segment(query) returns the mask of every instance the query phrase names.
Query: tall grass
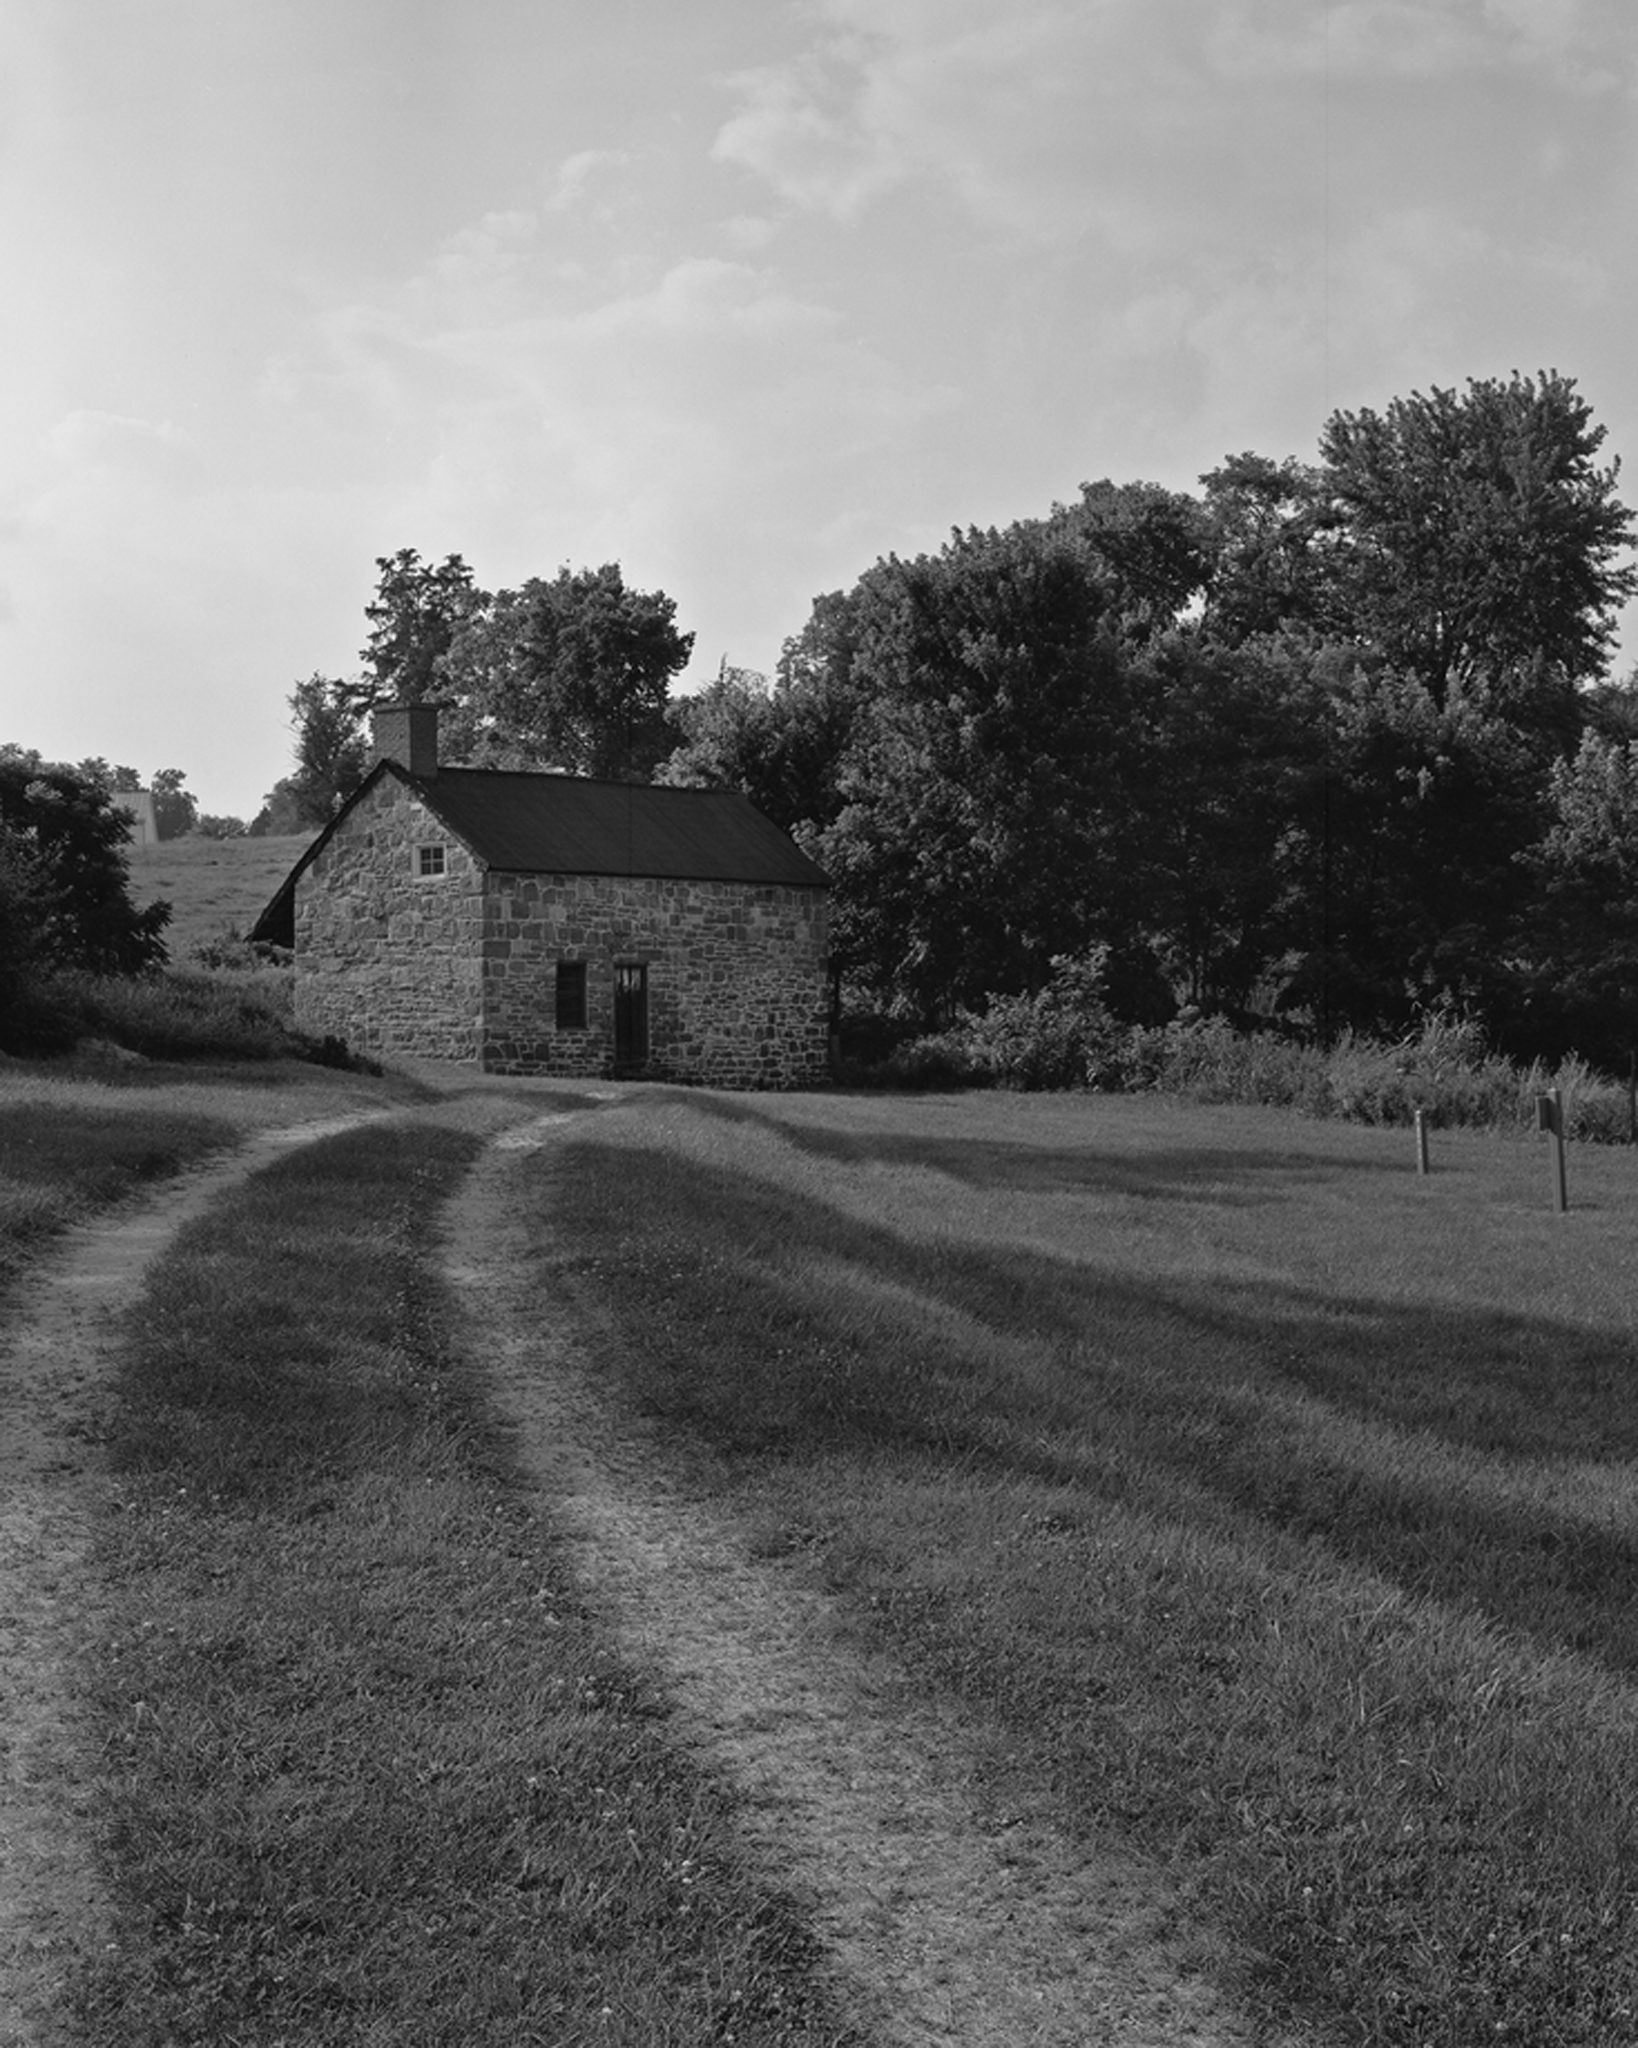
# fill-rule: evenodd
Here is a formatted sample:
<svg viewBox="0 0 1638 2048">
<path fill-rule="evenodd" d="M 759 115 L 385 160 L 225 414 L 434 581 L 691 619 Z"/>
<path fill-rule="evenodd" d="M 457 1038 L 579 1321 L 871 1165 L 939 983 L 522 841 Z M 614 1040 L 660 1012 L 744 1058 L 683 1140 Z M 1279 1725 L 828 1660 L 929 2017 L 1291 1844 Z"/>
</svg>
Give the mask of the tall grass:
<svg viewBox="0 0 1638 2048">
<path fill-rule="evenodd" d="M 1596 1073 L 1578 1058 L 1519 1064 L 1492 1050 L 1473 1021 L 1444 1011 L 1429 1012 L 1412 1032 L 1392 1041 L 1349 1032 L 1330 1048 L 1273 1030 L 1241 1030 L 1222 1017 L 1187 1017 L 1164 1027 L 1122 1027 L 1083 989 L 1074 1001 L 1054 999 L 1051 989 L 1043 997 L 1007 999 L 942 1034 L 909 1042 L 872 1068 L 844 1073 L 846 1079 L 920 1088 L 992 1084 L 1011 1088 L 1163 1093 L 1202 1103 L 1235 1103 L 1292 1108 L 1308 1115 L 1378 1125 L 1408 1125 L 1420 1109 L 1438 1126 L 1520 1132 L 1535 1129 L 1535 1098 L 1556 1088 L 1567 1106 L 1567 1136 L 1594 1142 L 1627 1142 L 1635 1136 L 1629 1088 Z"/>
<path fill-rule="evenodd" d="M 568 1242 L 588 1324 L 606 1331 L 599 1368 L 632 1399 L 729 1451 L 775 1547 L 798 1547 L 927 1681 L 978 1703 L 1079 1831 L 1121 1830 L 1174 1859 L 1200 1904 L 1240 1937 L 1252 1992 L 1378 2048 L 1466 2048 L 1508 2039 L 1543 2048 L 1605 2048 L 1638 2036 L 1638 1520 L 1629 1478 L 1638 1432 L 1631 1172 L 1624 1154 L 1595 1154 L 1578 1173 L 1579 1211 L 1557 1219 L 1526 1149 L 1448 1133 L 1432 1180 L 1417 1180 L 1401 1138 L 1334 1124 L 1114 1098 L 970 1097 L 910 1104 L 866 1097 L 755 1106 L 691 1097 L 615 1114 L 536 1169 L 539 1227 Z"/>
<path fill-rule="evenodd" d="M 811 1942 L 790 1906 L 750 1877 L 736 1849 L 731 1801 L 668 1743 L 663 1701 L 611 1655 L 466 1368 L 443 1344 L 446 1311 L 429 1258 L 438 1202 L 468 1165 L 475 1139 L 422 1121 L 336 1138 L 279 1164 L 183 1239 L 157 1272 L 126 1363 L 113 1457 L 118 1495 L 99 1560 L 121 1611 L 95 1680 L 108 1760 L 101 1796 L 119 1939 L 81 1991 L 84 2038 L 111 2048 L 262 2043 L 676 2048 L 728 2042 L 810 2048 L 852 2040 L 817 1987 Z"/>
<path fill-rule="evenodd" d="M 378 1073 L 378 1065 L 353 1055 L 337 1038 L 315 1040 L 295 1028 L 290 974 L 276 967 L 247 965 L 186 970 L 165 970 L 130 976 L 99 976 L 73 970 L 37 975 L 0 1017 L 0 1054 L 38 1059 L 70 1053 L 88 1047 L 102 1055 L 168 1062 L 270 1062 L 293 1059 Z"/>
</svg>

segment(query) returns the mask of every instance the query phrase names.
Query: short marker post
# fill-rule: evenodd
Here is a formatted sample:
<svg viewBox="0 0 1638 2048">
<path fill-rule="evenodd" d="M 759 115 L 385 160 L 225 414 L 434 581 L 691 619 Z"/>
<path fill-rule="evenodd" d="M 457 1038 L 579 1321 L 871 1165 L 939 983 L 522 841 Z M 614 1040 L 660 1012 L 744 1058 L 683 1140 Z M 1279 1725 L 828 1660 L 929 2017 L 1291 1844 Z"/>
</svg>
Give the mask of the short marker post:
<svg viewBox="0 0 1638 2048">
<path fill-rule="evenodd" d="M 1554 1210 L 1563 1214 L 1567 1209 L 1567 1186 L 1564 1141 L 1563 1091 L 1556 1088 L 1536 1097 L 1537 1128 L 1550 1136 L 1549 1161 Z"/>
<path fill-rule="evenodd" d="M 1427 1127 L 1427 1111 L 1419 1107 L 1414 1113 L 1416 1156 L 1416 1169 L 1419 1176 L 1426 1176 L 1430 1172 Z"/>
</svg>

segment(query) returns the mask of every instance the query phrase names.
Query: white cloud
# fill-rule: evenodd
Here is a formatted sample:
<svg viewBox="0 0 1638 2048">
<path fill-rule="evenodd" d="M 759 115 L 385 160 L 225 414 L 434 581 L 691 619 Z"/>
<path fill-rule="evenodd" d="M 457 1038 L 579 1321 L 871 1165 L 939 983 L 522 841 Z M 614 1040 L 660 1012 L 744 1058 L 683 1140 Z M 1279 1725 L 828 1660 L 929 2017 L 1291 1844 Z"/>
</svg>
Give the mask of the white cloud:
<svg viewBox="0 0 1638 2048">
<path fill-rule="evenodd" d="M 739 214 L 724 220 L 720 225 L 722 234 L 731 247 L 745 254 L 753 254 L 765 249 L 773 240 L 777 232 L 776 223 L 762 215 Z"/>
<path fill-rule="evenodd" d="M 170 421 L 159 422 L 87 408 L 78 408 L 61 417 L 44 435 L 45 450 L 62 461 L 75 463 L 144 461 L 159 453 L 179 452 L 185 444 Z"/>
<path fill-rule="evenodd" d="M 817 0 L 807 46 L 783 62 L 742 72 L 730 81 L 741 106 L 719 129 L 714 151 L 804 211 L 849 223 L 914 184 L 940 192 L 986 230 L 1060 242 L 1099 241 L 1132 252 L 1195 217 L 1209 224 L 1256 203 L 1289 212 L 1294 184 L 1314 178 L 1326 120 L 1346 117 L 1351 95 L 1374 86 L 1517 76 L 1539 95 L 1633 75 L 1630 0 L 1197 0 L 1178 6 L 1147 0 L 1041 0 L 999 8 L 987 0 Z"/>
<path fill-rule="evenodd" d="M 908 165 L 886 136 L 872 133 L 856 107 L 848 105 L 856 81 L 847 75 L 850 47 L 833 44 L 793 62 L 738 73 L 730 82 L 745 101 L 741 111 L 724 124 L 713 147 L 718 160 L 738 164 L 765 178 L 783 198 L 803 209 L 847 219 L 905 175 Z"/>
<path fill-rule="evenodd" d="M 587 197 L 594 178 L 605 172 L 625 167 L 631 160 L 627 152 L 619 150 L 589 149 L 573 153 L 560 164 L 554 176 L 546 205 L 549 210 L 559 212 L 568 211 L 580 205 Z"/>
</svg>

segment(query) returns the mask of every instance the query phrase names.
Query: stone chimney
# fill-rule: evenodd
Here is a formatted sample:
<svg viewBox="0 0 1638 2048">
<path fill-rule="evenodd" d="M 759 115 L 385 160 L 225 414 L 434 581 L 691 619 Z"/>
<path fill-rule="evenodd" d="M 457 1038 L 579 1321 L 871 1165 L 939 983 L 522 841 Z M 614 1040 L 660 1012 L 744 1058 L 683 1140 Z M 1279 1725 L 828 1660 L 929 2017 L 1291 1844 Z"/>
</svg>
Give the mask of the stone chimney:
<svg viewBox="0 0 1638 2048">
<path fill-rule="evenodd" d="M 431 778 L 438 774 L 438 706 L 423 702 L 379 707 L 372 714 L 371 768 L 383 759 L 391 760 L 414 777 Z"/>
</svg>

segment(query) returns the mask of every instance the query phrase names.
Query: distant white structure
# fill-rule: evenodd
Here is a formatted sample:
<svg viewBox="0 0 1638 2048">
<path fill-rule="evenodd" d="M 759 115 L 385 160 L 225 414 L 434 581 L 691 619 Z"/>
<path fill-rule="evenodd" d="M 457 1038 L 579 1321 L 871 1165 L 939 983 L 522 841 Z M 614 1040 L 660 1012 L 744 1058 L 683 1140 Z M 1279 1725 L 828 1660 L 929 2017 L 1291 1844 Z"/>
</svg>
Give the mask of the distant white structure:
<svg viewBox="0 0 1638 2048">
<path fill-rule="evenodd" d="M 113 804 L 128 813 L 131 819 L 130 834 L 131 843 L 138 846 L 155 845 L 159 840 L 154 794 L 151 789 L 111 792 Z"/>
</svg>

